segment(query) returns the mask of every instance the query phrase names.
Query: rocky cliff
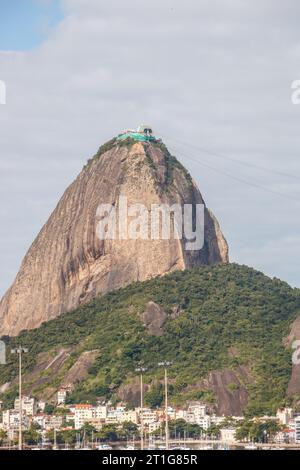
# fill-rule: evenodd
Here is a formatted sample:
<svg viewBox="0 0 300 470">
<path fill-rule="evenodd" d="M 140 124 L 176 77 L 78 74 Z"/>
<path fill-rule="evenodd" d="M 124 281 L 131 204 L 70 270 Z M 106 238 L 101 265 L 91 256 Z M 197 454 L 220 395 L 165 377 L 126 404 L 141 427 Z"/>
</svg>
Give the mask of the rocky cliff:
<svg viewBox="0 0 300 470">
<path fill-rule="evenodd" d="M 203 249 L 193 251 L 185 251 L 185 239 L 156 240 L 132 239 L 100 240 L 97 236 L 97 209 L 100 203 L 118 206 L 119 196 L 125 196 L 129 204 L 143 203 L 149 209 L 152 204 L 187 204 L 204 203 L 202 196 L 188 173 L 160 142 L 144 143 L 130 141 L 120 142 L 113 140 L 99 149 L 98 153 L 89 162 L 64 194 L 58 205 L 26 254 L 14 283 L 0 302 L 0 335 L 17 335 L 21 330 L 37 328 L 40 324 L 89 301 L 99 294 L 116 289 L 136 281 L 142 281 L 176 270 L 183 270 L 192 266 L 226 263 L 228 259 L 228 248 L 217 221 L 210 211 L 205 207 L 205 236 Z"/>
<path fill-rule="evenodd" d="M 180 407 L 191 401 L 203 401 L 219 415 L 240 415 L 246 411 L 248 416 L 274 415 L 277 409 L 289 403 L 299 408 L 300 385 L 291 361 L 292 351 L 289 346 L 299 332 L 300 291 L 277 279 L 271 279 L 250 268 L 229 263 L 177 271 L 98 296 L 90 302 L 18 336 L 4 339 L 8 350 L 21 344 L 29 349 L 23 360 L 23 394 L 56 404 L 58 388 L 66 386 L 70 389 L 69 403 L 78 403 L 104 401 L 124 401 L 139 406 L 139 378 L 136 370 L 137 364 L 142 363 L 148 369 L 144 375 L 145 403 L 149 406 L 159 406 L 157 401 L 163 402 L 163 369 L 157 365 L 163 360 L 169 360 L 170 405 Z M 6 365 L 0 365 L 0 399 L 10 408 L 17 393 L 18 375 L 18 358 L 8 353 Z"/>
</svg>

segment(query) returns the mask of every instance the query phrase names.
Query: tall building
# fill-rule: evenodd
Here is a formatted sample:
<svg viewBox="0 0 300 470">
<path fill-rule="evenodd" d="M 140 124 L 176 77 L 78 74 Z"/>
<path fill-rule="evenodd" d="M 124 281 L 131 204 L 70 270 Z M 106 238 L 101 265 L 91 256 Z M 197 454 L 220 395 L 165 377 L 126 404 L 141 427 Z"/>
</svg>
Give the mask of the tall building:
<svg viewBox="0 0 300 470">
<path fill-rule="evenodd" d="M 298 443 L 300 443 L 300 416 L 299 416 L 295 418 L 295 441 Z"/>
<path fill-rule="evenodd" d="M 202 428 L 206 430 L 211 426 L 212 422 L 212 417 L 207 414 L 207 409 L 206 405 L 199 402 L 195 402 L 190 404 L 187 410 L 179 410 L 176 415 L 177 419 L 184 419 L 189 423 L 198 425 Z"/>
<path fill-rule="evenodd" d="M 99 405 L 94 408 L 93 413 L 95 419 L 106 419 L 107 415 L 107 406 L 105 405 Z"/>
<path fill-rule="evenodd" d="M 18 430 L 19 426 L 19 411 L 15 410 L 4 410 L 2 416 L 2 424 L 4 429 L 7 430 L 11 429 L 12 430 Z M 28 429 L 29 425 L 29 420 L 24 411 L 22 414 L 22 428 L 24 429 Z"/>
<path fill-rule="evenodd" d="M 57 405 L 63 405 L 65 404 L 68 391 L 66 388 L 62 388 L 58 390 L 57 395 Z"/>
<path fill-rule="evenodd" d="M 74 411 L 75 417 L 74 416 L 75 429 L 79 429 L 87 422 L 92 419 L 93 419 L 94 409 L 92 405 L 88 404 L 77 404 Z"/>
<path fill-rule="evenodd" d="M 22 411 L 28 416 L 33 416 L 37 411 L 37 403 L 35 399 L 36 398 L 26 397 L 28 396 L 23 396 L 22 399 Z M 17 411 L 19 411 L 19 398 L 16 398 L 14 404 L 14 409 Z"/>
</svg>

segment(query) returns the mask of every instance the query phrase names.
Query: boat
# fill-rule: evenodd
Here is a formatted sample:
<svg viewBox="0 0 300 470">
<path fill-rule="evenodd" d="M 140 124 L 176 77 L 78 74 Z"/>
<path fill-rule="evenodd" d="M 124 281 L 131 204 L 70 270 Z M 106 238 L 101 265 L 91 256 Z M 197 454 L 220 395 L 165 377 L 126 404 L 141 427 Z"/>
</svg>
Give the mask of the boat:
<svg viewBox="0 0 300 470">
<path fill-rule="evenodd" d="M 256 446 L 253 444 L 248 444 L 244 446 L 244 449 L 247 450 L 257 450 L 257 446 Z"/>
<path fill-rule="evenodd" d="M 130 451 L 135 450 L 135 449 L 134 445 L 126 445 L 128 446 L 120 447 L 119 450 L 125 450 Z"/>
<path fill-rule="evenodd" d="M 230 447 L 227 445 L 219 445 L 217 448 L 217 450 L 230 450 Z"/>
<path fill-rule="evenodd" d="M 112 447 L 107 444 L 100 444 L 102 445 L 98 445 L 96 448 L 96 450 L 112 450 Z"/>
</svg>

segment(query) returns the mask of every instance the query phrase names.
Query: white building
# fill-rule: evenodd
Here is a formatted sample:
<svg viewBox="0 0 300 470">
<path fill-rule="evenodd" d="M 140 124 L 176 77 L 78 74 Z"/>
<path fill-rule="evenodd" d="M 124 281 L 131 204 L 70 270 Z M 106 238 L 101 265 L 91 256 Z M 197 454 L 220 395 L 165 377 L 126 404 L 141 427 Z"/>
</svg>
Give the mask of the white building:
<svg viewBox="0 0 300 470">
<path fill-rule="evenodd" d="M 206 405 L 201 403 L 196 402 L 191 404 L 190 404 L 187 410 L 178 410 L 176 414 L 176 419 L 183 419 L 187 422 L 191 424 L 197 424 L 202 428 L 206 430 L 211 426 L 212 422 L 212 417 L 207 413 L 207 409 Z"/>
<path fill-rule="evenodd" d="M 46 414 L 40 413 L 41 414 L 37 414 L 32 418 L 32 422 L 37 424 L 37 425 L 43 429 L 45 428 L 45 424 L 47 416 Z"/>
<path fill-rule="evenodd" d="M 2 416 L 2 420 L 3 428 L 6 430 L 15 430 L 19 428 L 19 411 L 15 410 L 4 410 Z M 22 422 L 22 428 L 24 429 L 28 429 L 29 427 L 29 420 L 25 413 L 23 411 Z"/>
<path fill-rule="evenodd" d="M 295 442 L 300 443 L 300 416 L 294 418 L 296 419 L 294 420 L 295 424 Z"/>
<path fill-rule="evenodd" d="M 207 408 L 205 404 L 199 403 L 194 403 L 189 406 L 187 410 L 178 410 L 176 416 L 177 419 L 183 419 L 187 422 L 191 424 L 196 424 L 202 428 L 202 429 L 207 430 L 211 426 L 212 422 L 212 418 L 207 412 Z"/>
<path fill-rule="evenodd" d="M 43 413 L 46 405 L 46 402 L 42 400 L 40 400 L 39 402 L 38 400 L 37 407 L 39 411 L 40 409 Z"/>
<path fill-rule="evenodd" d="M 114 408 L 109 408 L 106 415 L 105 419 L 106 423 L 114 424 L 126 422 L 132 422 L 136 424 L 138 423 L 138 411 L 136 410 L 126 410 L 126 406 L 121 405 Z"/>
<path fill-rule="evenodd" d="M 212 424 L 211 416 L 209 415 L 207 415 L 203 417 L 198 417 L 197 421 L 196 419 L 195 422 L 196 424 L 200 426 L 203 430 L 206 430 L 210 428 Z"/>
<path fill-rule="evenodd" d="M 284 425 L 288 425 L 290 421 L 293 417 L 293 412 L 292 408 L 282 408 L 277 410 L 276 416 L 279 421 L 280 424 Z"/>
<path fill-rule="evenodd" d="M 59 415 L 50 415 L 52 416 L 47 416 L 45 419 L 45 429 L 48 430 L 59 429 L 62 427 L 63 421 L 63 417 Z"/>
<path fill-rule="evenodd" d="M 66 413 L 65 420 L 66 418 L 66 423 L 74 423 L 75 421 L 75 413 L 71 413 L 71 412 L 67 414 Z"/>
<path fill-rule="evenodd" d="M 103 405 L 99 405 L 95 407 L 93 412 L 94 414 L 94 416 L 93 416 L 95 419 L 104 420 L 106 419 L 108 410 L 107 411 L 107 406 Z"/>
<path fill-rule="evenodd" d="M 24 411 L 25 412 L 27 416 L 33 416 L 37 411 L 37 403 L 35 399 L 30 397 L 25 396 L 23 397 L 22 398 L 22 411 Z M 16 398 L 14 404 L 14 409 L 17 411 L 19 411 L 19 398 Z"/>
<path fill-rule="evenodd" d="M 127 422 L 131 422 L 135 424 L 138 424 L 139 420 L 139 416 L 137 412 L 138 411 L 132 410 L 127 410 L 129 411 L 125 411 L 118 417 L 119 421 L 117 421 L 122 423 Z"/>
<path fill-rule="evenodd" d="M 194 403 L 189 406 L 188 411 L 194 414 L 195 419 L 196 423 L 206 416 L 207 414 L 207 408 L 205 404 L 199 403 Z"/>
<path fill-rule="evenodd" d="M 217 426 L 222 424 L 224 422 L 225 416 L 218 416 L 214 414 L 211 417 L 211 425 L 217 425 Z M 235 419 L 237 418 L 232 418 Z"/>
<path fill-rule="evenodd" d="M 154 410 L 148 409 L 150 408 L 143 408 L 143 422 L 146 426 L 156 422 L 158 422 L 158 412 Z M 141 410 L 139 407 L 138 411 L 139 417 L 140 422 L 141 420 Z"/>
<path fill-rule="evenodd" d="M 154 432 L 160 428 L 161 426 L 161 422 L 159 421 L 154 421 L 148 424 L 148 431 L 150 434 Z"/>
<path fill-rule="evenodd" d="M 57 405 L 63 405 L 65 404 L 68 391 L 66 388 L 62 388 L 58 390 L 57 395 Z"/>
<path fill-rule="evenodd" d="M 194 413 L 188 410 L 187 410 L 179 409 L 181 410 L 177 410 L 176 417 L 176 419 L 182 419 L 190 423 L 194 423 L 195 422 L 195 418 Z"/>
<path fill-rule="evenodd" d="M 83 425 L 93 418 L 94 409 L 92 405 L 86 404 L 79 404 L 74 406 L 74 417 L 75 429 L 81 429 Z"/>
<path fill-rule="evenodd" d="M 220 431 L 221 436 L 221 440 L 227 443 L 237 443 L 235 435 L 236 433 L 236 429 L 234 428 L 229 427 L 227 428 L 221 428 Z"/>
</svg>

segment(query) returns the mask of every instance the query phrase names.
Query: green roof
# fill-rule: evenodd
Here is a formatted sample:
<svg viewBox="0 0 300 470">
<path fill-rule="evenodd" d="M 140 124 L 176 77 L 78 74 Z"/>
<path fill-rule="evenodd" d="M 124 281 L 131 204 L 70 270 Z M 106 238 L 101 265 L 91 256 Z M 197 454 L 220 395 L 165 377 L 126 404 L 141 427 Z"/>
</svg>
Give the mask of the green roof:
<svg viewBox="0 0 300 470">
<path fill-rule="evenodd" d="M 151 141 L 156 140 L 155 137 L 144 134 L 137 132 L 125 132 L 127 133 L 120 134 L 118 135 L 117 140 L 126 140 L 127 138 L 131 138 L 137 141 Z"/>
</svg>

